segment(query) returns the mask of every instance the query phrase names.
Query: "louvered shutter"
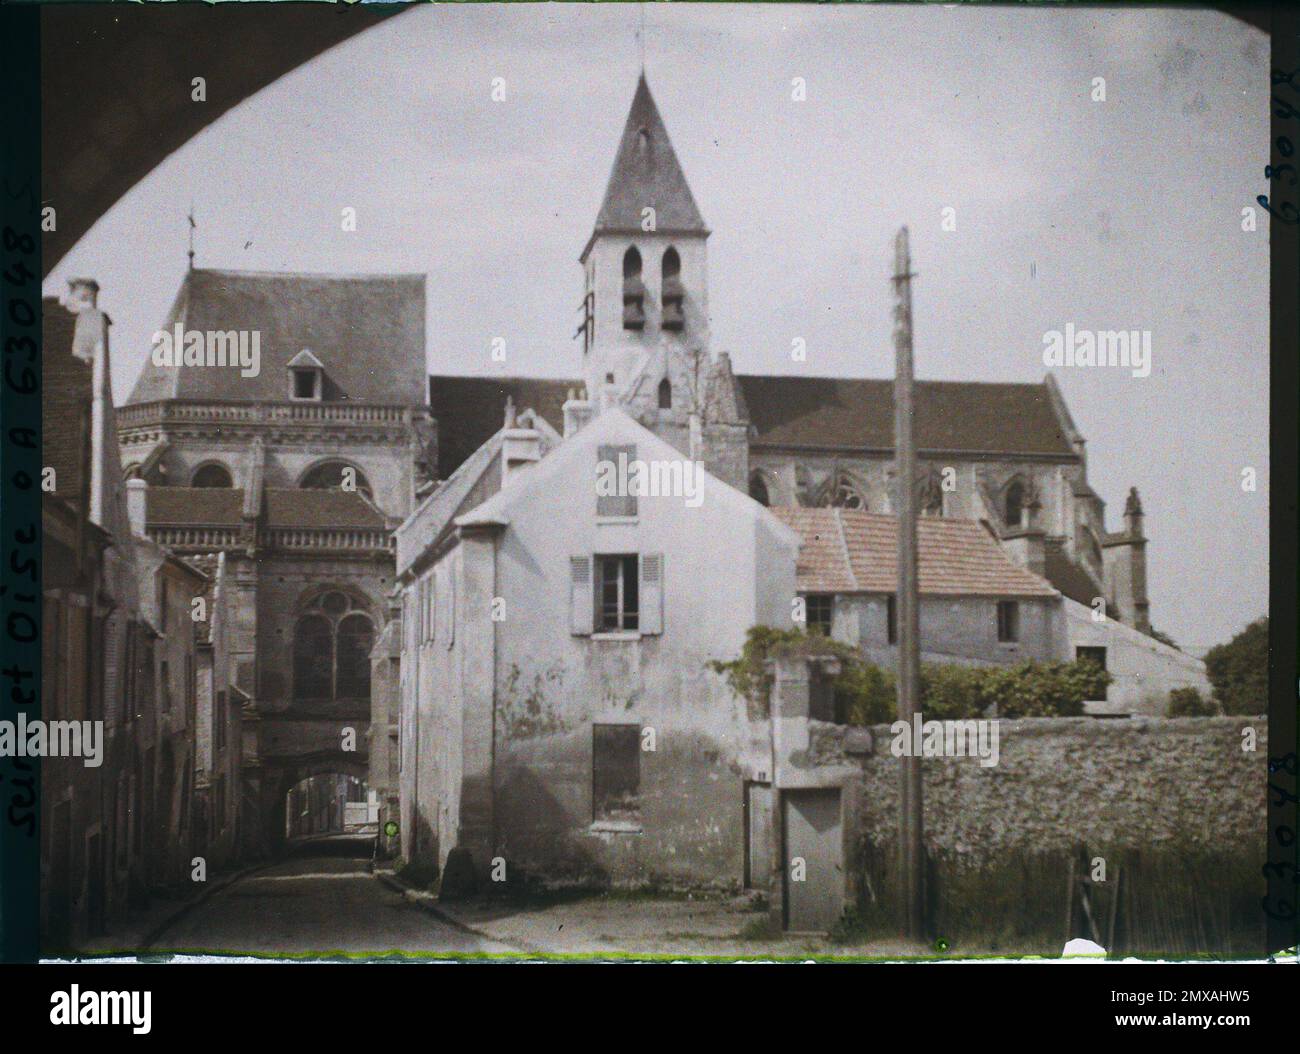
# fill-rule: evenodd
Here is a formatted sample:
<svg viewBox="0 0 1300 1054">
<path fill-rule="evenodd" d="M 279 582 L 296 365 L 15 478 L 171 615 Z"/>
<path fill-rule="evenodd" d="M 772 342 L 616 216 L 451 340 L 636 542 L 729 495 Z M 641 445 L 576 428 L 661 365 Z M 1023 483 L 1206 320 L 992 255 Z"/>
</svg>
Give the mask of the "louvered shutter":
<svg viewBox="0 0 1300 1054">
<path fill-rule="evenodd" d="M 602 517 L 634 517 L 638 515 L 638 500 L 636 495 L 628 494 L 597 495 L 597 516 Z M 619 478 L 617 471 L 620 461 L 620 455 L 624 456 L 629 467 L 637 458 L 637 447 L 633 445 L 599 445 L 597 449 L 598 463 L 607 463 L 614 468 L 615 479 Z"/>
<path fill-rule="evenodd" d="M 102 688 L 104 695 L 104 717 L 107 727 L 115 727 L 120 719 L 120 698 L 121 666 L 119 652 L 119 623 L 116 614 L 106 617 L 103 636 L 104 660 L 104 682 Z"/>
<path fill-rule="evenodd" d="M 577 635 L 589 635 L 593 632 L 594 614 L 594 605 L 592 585 L 592 564 L 590 556 L 572 556 L 570 560 L 570 575 L 571 597 L 570 607 L 571 633 Z"/>
<path fill-rule="evenodd" d="M 664 559 L 662 554 L 645 554 L 640 559 L 640 631 L 644 634 L 661 634 L 663 625 L 663 563 Z"/>
</svg>

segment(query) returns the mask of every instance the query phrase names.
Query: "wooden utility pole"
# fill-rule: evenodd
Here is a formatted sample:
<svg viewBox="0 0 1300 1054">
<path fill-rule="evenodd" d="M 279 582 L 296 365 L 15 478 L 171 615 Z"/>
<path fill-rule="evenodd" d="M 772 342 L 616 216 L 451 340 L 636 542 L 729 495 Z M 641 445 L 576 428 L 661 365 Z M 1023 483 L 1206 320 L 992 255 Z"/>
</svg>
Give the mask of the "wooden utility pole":
<svg viewBox="0 0 1300 1054">
<path fill-rule="evenodd" d="M 920 673 L 916 458 L 914 442 L 913 354 L 911 286 L 912 278 L 908 230 L 905 226 L 896 234 L 893 283 L 895 296 L 894 333 L 896 372 L 894 391 L 899 554 L 897 598 L 898 661 L 897 682 L 899 719 L 907 723 L 909 740 L 914 718 L 920 707 Z M 922 773 L 921 758 L 911 751 L 901 759 L 900 831 L 900 876 L 907 936 L 915 940 L 925 939 L 925 864 L 923 846 Z"/>
</svg>

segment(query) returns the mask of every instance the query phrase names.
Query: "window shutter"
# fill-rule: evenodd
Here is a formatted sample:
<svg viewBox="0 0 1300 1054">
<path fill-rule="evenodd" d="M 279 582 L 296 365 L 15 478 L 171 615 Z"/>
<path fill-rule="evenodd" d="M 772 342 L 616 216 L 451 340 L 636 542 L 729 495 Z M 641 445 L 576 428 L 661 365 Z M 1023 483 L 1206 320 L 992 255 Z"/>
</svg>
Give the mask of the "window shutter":
<svg viewBox="0 0 1300 1054">
<path fill-rule="evenodd" d="M 644 634 L 662 634 L 663 618 L 663 608 L 662 603 L 663 593 L 662 580 L 664 559 L 662 554 L 649 554 L 641 556 L 640 567 L 640 631 Z"/>
<path fill-rule="evenodd" d="M 570 605 L 571 633 L 575 635 L 589 635 L 593 632 L 594 618 L 594 605 L 592 581 L 592 562 L 589 556 L 575 556 L 570 558 L 571 601 Z"/>
<path fill-rule="evenodd" d="M 104 717 L 107 727 L 115 727 L 120 717 L 120 658 L 118 653 L 119 637 L 119 625 L 117 615 L 110 615 L 105 621 L 103 640 L 104 656 Z"/>
</svg>

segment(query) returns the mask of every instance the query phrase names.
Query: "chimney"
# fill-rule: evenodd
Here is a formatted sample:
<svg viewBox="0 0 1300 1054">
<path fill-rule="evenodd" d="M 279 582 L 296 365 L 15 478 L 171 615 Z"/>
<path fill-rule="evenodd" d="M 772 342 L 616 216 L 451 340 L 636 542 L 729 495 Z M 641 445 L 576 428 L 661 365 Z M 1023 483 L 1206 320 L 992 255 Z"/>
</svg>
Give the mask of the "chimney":
<svg viewBox="0 0 1300 1054">
<path fill-rule="evenodd" d="M 68 310 L 72 313 L 79 313 L 86 309 L 94 309 L 97 305 L 97 295 L 100 287 L 94 279 L 81 277 L 75 277 L 68 280 L 69 291 L 65 303 Z"/>
<path fill-rule="evenodd" d="M 146 509 L 148 485 L 145 480 L 138 478 L 131 478 L 126 481 L 126 503 L 128 520 L 132 534 L 142 537 L 146 536 Z"/>
<path fill-rule="evenodd" d="M 589 400 L 585 398 L 585 391 L 582 398 L 571 389 L 562 408 L 564 423 L 564 438 L 569 438 L 591 421 L 594 415 L 593 408 Z"/>
<path fill-rule="evenodd" d="M 507 399 L 501 449 L 502 487 L 507 486 L 523 471 L 541 459 L 541 435 L 535 428 L 519 426 L 512 397 Z"/>
</svg>

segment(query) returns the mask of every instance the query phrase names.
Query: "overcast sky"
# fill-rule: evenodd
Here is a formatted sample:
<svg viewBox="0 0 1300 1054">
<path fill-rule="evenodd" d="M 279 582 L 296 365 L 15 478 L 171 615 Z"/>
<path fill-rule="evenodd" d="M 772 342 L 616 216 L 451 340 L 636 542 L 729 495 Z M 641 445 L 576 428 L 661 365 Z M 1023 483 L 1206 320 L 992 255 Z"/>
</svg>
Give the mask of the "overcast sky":
<svg viewBox="0 0 1300 1054">
<path fill-rule="evenodd" d="M 1221 641 L 1267 609 L 1268 222 L 1244 233 L 1240 213 L 1263 191 L 1268 147 L 1267 36 L 1223 14 L 1206 11 L 656 4 L 645 6 L 647 77 L 708 226 L 713 347 L 731 352 L 737 371 L 886 377 L 892 374 L 889 247 L 900 224 L 913 230 L 916 363 L 921 378 L 1041 381 L 1044 332 L 1075 327 L 1152 331 L 1153 371 L 1144 379 L 1116 369 L 1059 368 L 1055 373 L 1088 444 L 1090 482 L 1108 503 L 1108 529 L 1117 530 L 1128 486 L 1139 486 L 1147 515 L 1152 623 L 1186 645 Z M 638 73 L 639 5 L 466 5 L 414 8 L 335 48 L 235 108 L 165 161 L 99 222 L 50 277 L 46 292 L 60 293 L 69 274 L 93 275 L 114 323 L 114 390 L 124 401 L 185 271 L 188 204 L 195 202 L 199 267 L 332 272 L 427 272 L 429 363 L 432 372 L 576 376 L 581 352 L 572 336 L 583 285 L 577 258 L 593 225 Z M 1242 467 L 1257 469 L 1259 491 L 1242 493 Z M 507 339 L 507 363 L 489 359 L 494 336 Z M 357 231 L 340 231 L 341 208 L 357 209 Z M 790 361 L 793 338 L 807 341 L 807 362 Z M 941 230 L 943 208 L 956 209 L 956 231 Z M 805 80 L 807 100 L 791 100 L 793 78 Z M 1105 102 L 1092 100 L 1094 77 L 1105 77 Z M 505 78 L 506 100 L 491 99 L 495 77 Z"/>
</svg>

